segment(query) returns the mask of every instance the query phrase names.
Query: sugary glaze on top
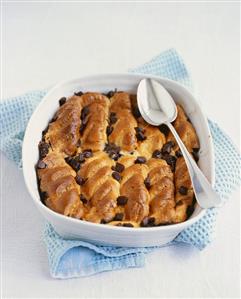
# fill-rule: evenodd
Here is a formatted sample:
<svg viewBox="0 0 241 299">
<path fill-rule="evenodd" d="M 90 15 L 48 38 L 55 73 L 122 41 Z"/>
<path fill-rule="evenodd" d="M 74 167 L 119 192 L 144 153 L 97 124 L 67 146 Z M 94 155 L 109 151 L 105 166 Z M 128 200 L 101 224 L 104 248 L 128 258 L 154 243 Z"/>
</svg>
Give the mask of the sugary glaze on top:
<svg viewBox="0 0 241 299">
<path fill-rule="evenodd" d="M 125 92 L 110 92 L 108 96 L 98 93 L 89 92 L 84 94 L 80 92 L 68 99 L 64 98 L 60 99 L 60 107 L 44 132 L 43 137 L 39 144 L 40 159 L 36 167 L 40 193 L 43 203 L 55 212 L 68 216 L 97 223 L 128 227 L 146 227 L 184 222 L 192 213 L 195 202 L 193 189 L 185 162 L 173 136 L 165 125 L 158 127 L 151 126 L 144 121 L 137 108 L 136 97 Z M 199 142 L 195 130 L 185 114 L 184 110 L 178 105 L 178 115 L 173 124 L 190 153 L 197 159 L 199 147 Z"/>
</svg>

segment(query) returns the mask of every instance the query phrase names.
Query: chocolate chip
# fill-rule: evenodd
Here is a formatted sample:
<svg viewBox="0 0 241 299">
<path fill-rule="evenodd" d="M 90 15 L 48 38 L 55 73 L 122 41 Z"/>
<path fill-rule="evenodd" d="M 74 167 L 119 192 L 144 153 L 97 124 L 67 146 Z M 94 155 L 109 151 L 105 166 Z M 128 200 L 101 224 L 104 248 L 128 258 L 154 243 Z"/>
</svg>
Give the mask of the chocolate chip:
<svg viewBox="0 0 241 299">
<path fill-rule="evenodd" d="M 147 138 L 146 137 L 144 134 L 145 131 L 143 131 L 145 130 L 139 127 L 135 127 L 136 134 L 137 140 L 142 141 L 143 141 Z"/>
<path fill-rule="evenodd" d="M 70 157 L 66 157 L 65 160 L 68 165 L 71 161 L 73 159 Z"/>
<path fill-rule="evenodd" d="M 107 93 L 106 94 L 107 97 L 109 98 L 113 97 L 116 92 L 117 92 L 117 88 L 115 88 L 114 91 L 112 90 Z"/>
<path fill-rule="evenodd" d="M 140 127 L 135 127 L 135 129 L 136 133 L 140 133 L 138 132 L 144 133 L 144 129 Z"/>
<path fill-rule="evenodd" d="M 81 164 L 78 160 L 78 159 L 70 157 L 66 157 L 65 159 L 66 163 L 67 163 L 76 171 L 78 171 L 80 169 L 81 165 Z"/>
<path fill-rule="evenodd" d="M 187 195 L 188 191 L 188 188 L 184 186 L 181 186 L 178 191 L 181 195 Z"/>
<path fill-rule="evenodd" d="M 176 207 L 182 205 L 183 205 L 183 201 L 181 200 L 180 200 L 176 203 Z"/>
<path fill-rule="evenodd" d="M 66 97 L 62 97 L 59 101 L 59 105 L 61 106 L 65 104 L 66 102 Z"/>
<path fill-rule="evenodd" d="M 115 153 L 109 153 L 109 157 L 114 160 L 117 161 L 121 156 L 121 154 Z"/>
<path fill-rule="evenodd" d="M 144 217 L 140 225 L 143 227 L 150 227 L 155 226 L 155 217 Z"/>
<path fill-rule="evenodd" d="M 124 165 L 120 163 L 117 162 L 115 166 L 114 167 L 113 165 L 111 169 L 120 173 L 125 169 Z"/>
<path fill-rule="evenodd" d="M 40 159 L 43 159 L 48 154 L 49 148 L 50 147 L 49 144 L 45 143 L 47 142 L 41 141 L 40 140 L 39 147 L 39 153 Z"/>
<path fill-rule="evenodd" d="M 85 161 L 85 156 L 87 155 L 83 152 L 84 153 L 81 153 L 74 158 L 77 162 L 82 163 L 86 162 Z"/>
<path fill-rule="evenodd" d="M 155 150 L 152 155 L 153 158 L 156 158 L 161 159 L 162 157 L 161 151 L 159 150 Z"/>
<path fill-rule="evenodd" d="M 83 157 L 85 158 L 89 158 L 93 156 L 93 153 L 91 149 L 87 149 L 83 151 Z"/>
<path fill-rule="evenodd" d="M 162 159 L 163 158 L 167 163 L 171 168 L 172 172 L 176 171 L 175 170 L 176 162 L 176 157 L 171 155 L 165 154 L 167 155 L 163 155 Z"/>
<path fill-rule="evenodd" d="M 114 91 L 110 91 L 105 95 L 109 98 L 110 98 L 114 96 Z"/>
<path fill-rule="evenodd" d="M 102 224 L 106 224 L 108 222 L 104 219 L 101 219 L 100 223 Z"/>
<path fill-rule="evenodd" d="M 151 183 L 150 178 L 148 175 L 144 181 L 144 183 L 148 191 L 151 187 Z"/>
<path fill-rule="evenodd" d="M 193 203 L 191 206 L 190 204 L 187 208 L 187 212 L 186 210 L 187 216 L 188 219 L 193 213 L 195 208 Z"/>
<path fill-rule="evenodd" d="M 117 205 L 119 206 L 123 206 L 124 205 L 128 202 L 128 198 L 125 196 L 119 196 L 117 199 Z"/>
<path fill-rule="evenodd" d="M 178 149 L 175 153 L 176 157 L 178 157 L 178 158 L 183 156 L 183 155 L 180 149 Z"/>
<path fill-rule="evenodd" d="M 193 150 L 192 154 L 195 161 L 198 162 L 199 160 L 199 148 L 193 148 Z"/>
<path fill-rule="evenodd" d="M 142 164 L 146 163 L 146 158 L 141 156 L 139 157 L 137 157 L 136 161 L 135 159 L 135 164 Z"/>
<path fill-rule="evenodd" d="M 84 93 L 81 91 L 73 93 L 77 96 L 82 96 Z"/>
<path fill-rule="evenodd" d="M 123 155 L 120 154 L 114 153 L 109 155 L 113 160 L 118 161 L 118 159 Z"/>
<path fill-rule="evenodd" d="M 148 220 L 148 224 L 150 225 L 154 225 L 155 223 L 155 217 L 150 217 Z"/>
<path fill-rule="evenodd" d="M 115 168 L 116 171 L 120 173 L 124 171 L 125 168 L 123 164 L 117 162 Z"/>
<path fill-rule="evenodd" d="M 169 131 L 169 129 L 167 125 L 163 124 L 159 126 L 159 130 L 166 136 L 168 135 Z"/>
<path fill-rule="evenodd" d="M 130 223 L 125 223 L 121 226 L 126 227 L 135 227 Z"/>
<path fill-rule="evenodd" d="M 116 144 L 110 143 L 108 144 L 106 144 L 104 149 L 107 153 L 112 152 L 119 152 L 121 148 L 120 147 L 115 145 Z"/>
<path fill-rule="evenodd" d="M 104 151 L 106 151 L 108 153 L 111 149 L 111 145 L 109 144 L 105 144 Z"/>
<path fill-rule="evenodd" d="M 124 216 L 124 214 L 122 213 L 117 213 L 113 219 L 113 221 L 122 221 L 122 220 Z"/>
<path fill-rule="evenodd" d="M 84 185 L 84 183 L 88 180 L 81 177 L 82 176 L 77 175 L 75 178 L 76 182 L 80 185 Z"/>
<path fill-rule="evenodd" d="M 81 123 L 79 131 L 81 134 L 83 133 L 86 126 L 86 124 Z"/>
<path fill-rule="evenodd" d="M 170 154 L 171 150 L 174 145 L 174 142 L 172 141 L 170 141 L 166 143 L 163 145 L 161 152 L 162 150 L 162 154 Z"/>
<path fill-rule="evenodd" d="M 112 133 L 113 129 L 113 127 L 109 126 L 107 126 L 106 131 L 107 136 L 108 136 Z"/>
<path fill-rule="evenodd" d="M 200 148 L 194 148 L 192 149 L 194 153 L 195 151 L 196 153 L 199 152 Z"/>
<path fill-rule="evenodd" d="M 199 160 L 199 154 L 196 152 L 192 152 L 193 157 L 196 162 L 200 161 Z"/>
<path fill-rule="evenodd" d="M 37 164 L 37 168 L 39 169 L 43 169 L 46 168 L 47 165 L 46 165 L 44 161 L 40 160 L 39 160 Z"/>
<path fill-rule="evenodd" d="M 137 140 L 139 141 L 143 141 L 147 138 L 146 137 L 142 132 L 138 132 L 136 135 Z"/>
<path fill-rule="evenodd" d="M 89 114 L 90 110 L 88 106 L 87 106 L 83 107 L 83 108 L 81 112 L 81 117 L 82 123 L 83 121 L 87 116 Z"/>
<path fill-rule="evenodd" d="M 103 149 L 110 155 L 108 156 L 116 161 L 118 160 L 121 155 L 120 153 L 119 155 L 120 149 L 121 151 L 120 147 L 115 145 L 116 144 L 110 143 L 111 144 L 106 144 L 105 148 Z"/>
<path fill-rule="evenodd" d="M 110 124 L 115 124 L 117 121 L 116 113 L 112 112 L 110 114 Z"/>
<path fill-rule="evenodd" d="M 89 201 L 84 197 L 85 196 L 81 194 L 80 196 L 80 200 L 85 204 Z"/>
<path fill-rule="evenodd" d="M 135 117 L 138 118 L 141 116 L 140 110 L 139 110 L 138 106 L 135 106 L 132 112 Z"/>
<path fill-rule="evenodd" d="M 115 171 L 112 173 L 112 176 L 115 180 L 120 181 L 121 179 L 121 177 L 119 173 Z"/>
</svg>

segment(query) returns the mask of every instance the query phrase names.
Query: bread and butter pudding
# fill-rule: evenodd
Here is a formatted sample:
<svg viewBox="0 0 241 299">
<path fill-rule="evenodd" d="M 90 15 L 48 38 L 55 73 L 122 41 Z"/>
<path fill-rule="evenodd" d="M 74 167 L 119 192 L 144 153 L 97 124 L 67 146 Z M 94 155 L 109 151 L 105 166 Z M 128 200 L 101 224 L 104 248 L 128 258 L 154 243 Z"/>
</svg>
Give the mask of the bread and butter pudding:
<svg viewBox="0 0 241 299">
<path fill-rule="evenodd" d="M 194 192 L 185 162 L 172 134 L 164 124 L 158 127 L 147 124 L 140 115 L 137 105 L 136 96 L 123 92 L 110 92 L 106 95 L 99 93 L 85 93 L 79 92 L 68 99 L 64 98 L 59 99 L 60 107 L 46 129 L 39 144 L 39 160 L 36 167 L 41 199 L 46 206 L 58 213 L 75 218 L 92 222 L 127 227 L 149 227 L 183 222 L 191 215 L 195 202 Z M 196 161 L 198 158 L 199 142 L 196 132 L 181 106 L 177 105 L 178 113 L 177 117 L 173 124 L 180 137 Z"/>
</svg>

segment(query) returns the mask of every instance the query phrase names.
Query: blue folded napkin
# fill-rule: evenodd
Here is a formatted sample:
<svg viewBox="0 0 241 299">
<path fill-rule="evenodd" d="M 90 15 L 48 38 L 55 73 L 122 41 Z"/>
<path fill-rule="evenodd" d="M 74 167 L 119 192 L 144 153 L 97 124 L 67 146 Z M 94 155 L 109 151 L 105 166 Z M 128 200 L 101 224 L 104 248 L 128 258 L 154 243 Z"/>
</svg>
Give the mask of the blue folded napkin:
<svg viewBox="0 0 241 299">
<path fill-rule="evenodd" d="M 44 241 L 46 245 L 48 254 L 51 275 L 55 278 L 67 278 L 87 276 L 101 272 L 131 267 L 140 267 L 144 265 L 146 254 L 159 247 L 145 248 L 129 248 L 106 246 L 99 246 L 79 240 L 68 240 L 61 237 L 56 233 L 51 225 L 47 222 L 44 232 Z M 0 148 L 8 158 L 13 160 L 21 168 L 21 149 L 25 128 L 30 117 L 33 111 L 39 102 L 46 93 L 46 91 L 34 91 L 23 95 L 1 101 L 0 107 L 1 130 L 0 134 L 1 140 Z M 231 193 L 241 182 L 240 172 L 241 166 L 241 158 L 239 153 L 228 136 L 223 132 L 217 124 L 209 120 L 209 125 L 213 139 L 215 154 L 215 172 L 216 176 L 215 187 L 216 190 L 224 201 L 228 198 Z M 181 58 L 173 48 L 162 53 L 147 63 L 137 68 L 129 71 L 138 73 L 158 75 L 175 80 L 191 88 L 191 81 L 188 72 Z M 174 245 L 179 242 L 187 243 L 196 247 L 201 250 L 207 246 L 211 240 L 216 218 L 217 208 L 212 208 L 207 210 L 203 218 L 193 225 L 180 233 L 172 242 L 166 245 Z"/>
</svg>

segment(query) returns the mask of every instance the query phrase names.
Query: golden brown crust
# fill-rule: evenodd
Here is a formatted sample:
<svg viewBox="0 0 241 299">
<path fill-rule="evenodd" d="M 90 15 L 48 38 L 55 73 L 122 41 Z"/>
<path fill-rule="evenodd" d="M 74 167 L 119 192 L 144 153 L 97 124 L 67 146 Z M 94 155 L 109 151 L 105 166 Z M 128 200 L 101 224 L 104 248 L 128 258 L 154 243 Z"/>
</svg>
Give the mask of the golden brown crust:
<svg viewBox="0 0 241 299">
<path fill-rule="evenodd" d="M 73 96 L 62 106 L 58 110 L 55 117 L 57 119 L 49 124 L 48 132 L 45 137 L 47 141 L 51 144 L 51 146 L 54 151 L 62 153 L 63 151 L 67 155 L 72 155 L 76 152 L 78 144 L 80 137 L 79 131 L 81 122 L 80 119 L 81 109 L 82 109 L 80 97 Z"/>
<path fill-rule="evenodd" d="M 38 174 L 40 181 L 40 188 L 42 192 L 46 192 L 47 196 L 45 203 L 47 206 L 56 212 L 69 216 L 77 218 L 82 218 L 84 211 L 83 205 L 79 198 L 80 189 L 78 184 L 76 183 L 75 178 L 76 173 L 70 166 L 66 164 L 63 158 L 59 155 L 55 155 L 54 153 L 50 153 L 47 157 L 43 159 L 47 166 L 45 169 L 38 169 Z"/>
<path fill-rule="evenodd" d="M 151 200 L 150 205 L 150 217 L 154 217 L 155 224 L 165 224 L 172 223 L 174 218 L 175 212 L 174 208 L 175 208 L 174 188 L 173 179 L 173 174 L 169 165 L 164 160 L 160 159 L 150 159 L 148 162 L 150 183 L 151 187 L 149 191 Z"/>
<path fill-rule="evenodd" d="M 188 119 L 183 109 L 180 105 L 177 105 L 177 110 L 178 112 L 177 117 L 173 124 L 178 134 L 187 148 L 190 153 L 194 150 L 193 149 L 199 148 L 199 141 L 194 128 L 193 126 Z M 176 144 L 175 145 L 173 149 L 176 150 L 179 148 L 176 142 L 174 137 L 170 131 L 167 139 L 168 141 L 172 141 Z"/>
<path fill-rule="evenodd" d="M 148 215 L 149 211 L 149 193 L 145 186 L 144 181 L 148 174 L 148 169 L 147 165 L 141 164 L 133 164 L 135 158 L 130 157 L 128 161 L 119 160 L 125 165 L 125 169 L 122 174 L 122 179 L 120 187 L 120 195 L 128 198 L 127 202 L 124 209 L 125 213 L 125 220 L 131 221 L 135 222 L 140 223 L 143 218 Z M 132 161 L 132 164 L 129 162 Z"/>
<path fill-rule="evenodd" d="M 163 133 L 162 134 L 158 128 L 148 124 L 142 119 L 141 119 L 138 124 L 139 127 L 143 129 L 143 133 L 146 139 L 138 142 L 138 151 L 140 154 L 140 156 L 144 156 L 146 159 L 150 159 L 152 157 L 152 153 L 156 150 L 160 150 L 162 148 L 166 141 L 165 135 Z"/>
<path fill-rule="evenodd" d="M 128 93 L 121 92 L 116 94 L 111 98 L 110 113 L 115 113 L 117 118 L 116 124 L 113 124 L 113 130 L 108 139 L 110 143 L 113 143 L 121 147 L 122 150 L 130 152 L 136 149 L 137 145 L 137 141 L 136 136 L 135 127 L 137 127 L 137 122 L 132 113 L 131 101 L 130 96 Z"/>
<path fill-rule="evenodd" d="M 194 194 L 190 177 L 185 161 L 183 157 L 181 157 L 177 159 L 175 172 L 175 176 L 176 196 L 176 200 L 177 202 L 181 201 L 185 203 L 187 205 L 191 205 L 192 203 L 193 198 Z M 183 187 L 187 189 L 188 190 L 181 193 L 180 193 L 179 189 Z M 186 193 L 187 194 L 182 194 L 182 193 Z"/>
<path fill-rule="evenodd" d="M 115 210 L 117 205 L 116 200 L 119 194 L 119 184 L 112 176 L 113 171 L 111 168 L 114 164 L 113 160 L 110 159 L 107 154 L 102 152 L 97 152 L 93 157 L 88 159 L 78 173 L 86 182 L 82 187 L 81 190 L 82 193 L 89 202 L 89 206 L 90 208 L 85 217 L 86 220 L 99 223 L 102 221 L 109 222 L 114 218 L 115 214 Z"/>
<path fill-rule="evenodd" d="M 97 93 L 85 93 L 81 98 L 82 102 L 82 106 L 88 108 L 88 113 L 86 117 L 85 116 L 86 125 L 83 131 L 83 134 L 81 138 L 81 147 L 84 151 L 84 149 L 90 149 L 96 151 L 103 150 L 105 145 L 107 142 L 106 130 L 108 123 L 108 112 L 109 102 L 108 98 L 104 96 Z"/>
<path fill-rule="evenodd" d="M 40 160 L 37 167 L 37 172 L 41 194 L 45 195 L 43 201 L 49 208 L 60 214 L 97 223 L 105 223 L 116 226 L 133 227 L 163 225 L 185 221 L 188 216 L 188 210 L 195 201 L 191 182 L 185 162 L 181 155 L 175 154 L 178 148 L 176 144 L 166 144 L 174 139 L 171 133 L 166 136 L 159 129 L 148 124 L 138 115 L 136 97 L 124 92 L 116 92 L 110 99 L 101 94 L 88 92 L 68 99 L 57 111 L 55 119 L 49 126 L 40 144 L 44 148 L 40 149 Z M 199 142 L 192 124 L 188 121 L 183 109 L 178 105 L 178 115 L 174 125 L 181 138 L 190 152 L 199 147 Z"/>
</svg>

